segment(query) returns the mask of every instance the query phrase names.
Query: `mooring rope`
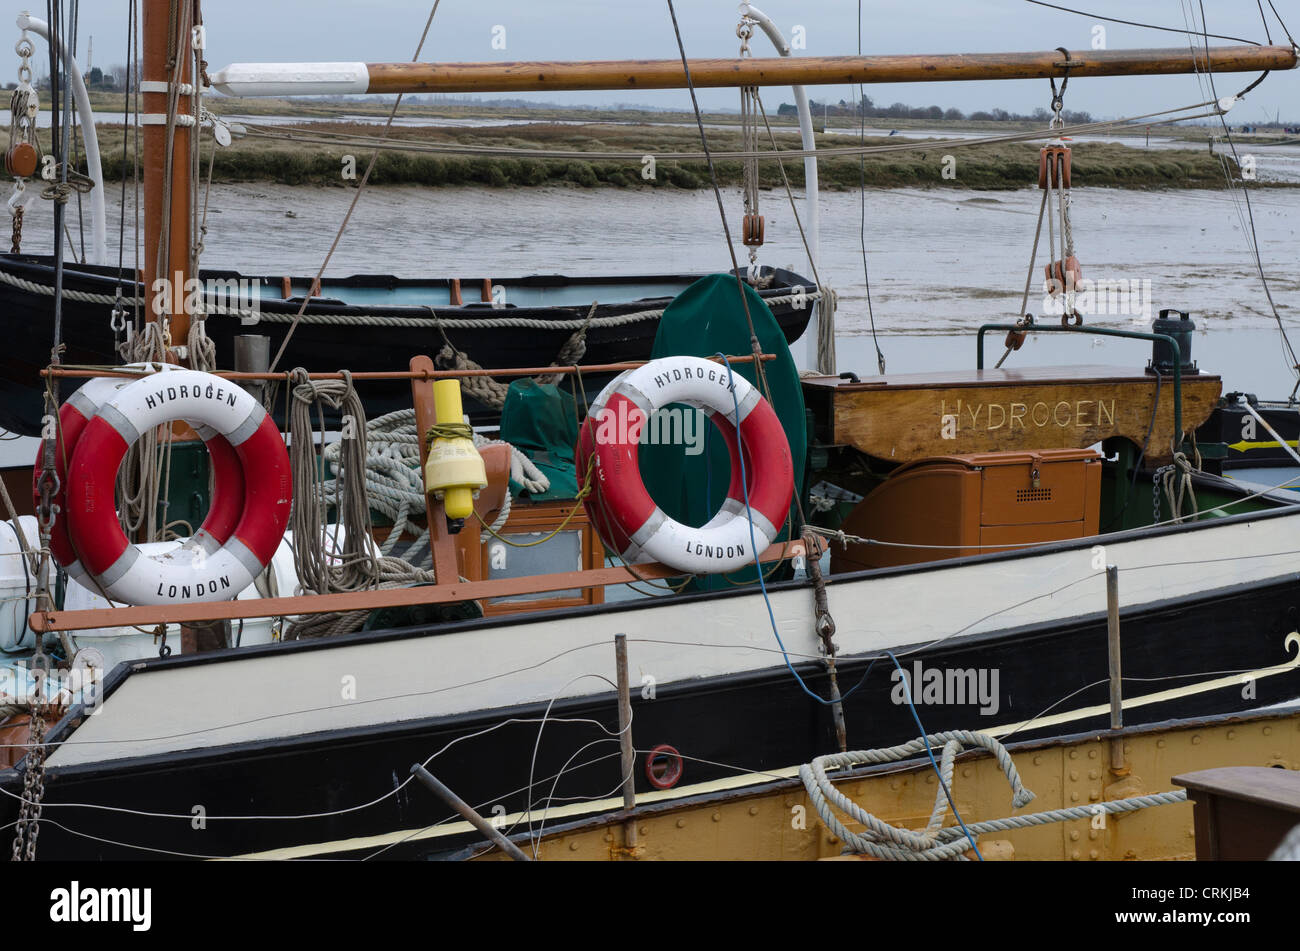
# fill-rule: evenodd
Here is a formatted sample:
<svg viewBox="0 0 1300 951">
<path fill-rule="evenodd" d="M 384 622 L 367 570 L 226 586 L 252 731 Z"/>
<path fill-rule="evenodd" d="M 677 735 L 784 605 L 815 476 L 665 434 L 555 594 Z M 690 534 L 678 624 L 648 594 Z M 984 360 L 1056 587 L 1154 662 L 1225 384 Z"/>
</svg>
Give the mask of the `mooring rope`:
<svg viewBox="0 0 1300 951">
<path fill-rule="evenodd" d="M 298 319 L 298 323 L 340 326 L 379 326 L 424 329 L 446 328 L 450 330 L 521 329 L 579 331 L 587 329 L 620 327 L 647 320 L 656 320 L 662 317 L 665 309 L 659 308 L 621 314 L 553 320 L 504 316 L 473 318 L 415 317 L 389 313 L 365 314 L 331 314 L 305 313 Z M 248 308 L 232 307 L 215 300 L 206 308 L 209 315 L 233 316 L 268 323 L 293 323 L 296 315 L 269 313 Z M 147 301 L 141 297 L 132 298 L 64 288 L 64 300 L 96 304 L 143 304 Z M 810 288 L 805 292 L 763 297 L 769 307 L 787 304 L 812 304 L 822 299 L 824 289 Z M 29 280 L 0 269 L 0 281 L 31 293 L 53 296 L 55 290 L 52 286 Z"/>
<path fill-rule="evenodd" d="M 986 734 L 967 731 L 948 731 L 925 736 L 894 747 L 826 755 L 800 767 L 799 774 L 822 823 L 852 851 L 887 860 L 916 861 L 968 860 L 966 855 L 978 835 L 1081 819 L 1090 819 L 1101 814 L 1115 814 L 1188 801 L 1185 789 L 1002 818 L 959 826 L 942 826 L 949 805 L 945 790 L 951 787 L 956 755 L 965 747 L 981 747 L 992 755 L 1011 786 L 1013 807 L 1020 810 L 1036 797 L 1023 785 L 1010 754 L 998 740 Z M 827 775 L 828 769 L 843 769 L 901 761 L 940 745 L 943 749 L 939 768 L 940 780 L 934 807 L 924 830 L 918 831 L 891 825 L 873 815 L 839 790 Z M 832 806 L 866 828 L 861 834 L 850 830 L 833 810 Z"/>
</svg>

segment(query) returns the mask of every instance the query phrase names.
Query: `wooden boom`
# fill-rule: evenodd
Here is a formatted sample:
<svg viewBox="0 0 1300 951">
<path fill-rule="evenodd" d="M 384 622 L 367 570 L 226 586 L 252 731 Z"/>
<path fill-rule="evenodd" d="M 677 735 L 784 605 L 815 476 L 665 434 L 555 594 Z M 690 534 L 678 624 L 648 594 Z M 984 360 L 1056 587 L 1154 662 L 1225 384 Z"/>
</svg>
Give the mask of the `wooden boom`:
<svg viewBox="0 0 1300 951">
<path fill-rule="evenodd" d="M 680 59 L 642 61 L 431 63 L 363 63 L 359 62 L 232 64 L 214 74 L 213 85 L 225 94 L 241 96 L 570 91 L 685 88 L 686 80 Z M 696 87 L 820 85 L 965 81 L 1062 77 L 1068 62 L 1060 51 L 1051 52 L 721 59 L 690 60 L 691 80 Z M 1209 71 L 1220 73 L 1294 69 L 1298 61 L 1294 49 L 1281 46 L 1222 46 L 1203 48 L 1071 51 L 1068 58 L 1069 76 L 1166 75 Z"/>
</svg>

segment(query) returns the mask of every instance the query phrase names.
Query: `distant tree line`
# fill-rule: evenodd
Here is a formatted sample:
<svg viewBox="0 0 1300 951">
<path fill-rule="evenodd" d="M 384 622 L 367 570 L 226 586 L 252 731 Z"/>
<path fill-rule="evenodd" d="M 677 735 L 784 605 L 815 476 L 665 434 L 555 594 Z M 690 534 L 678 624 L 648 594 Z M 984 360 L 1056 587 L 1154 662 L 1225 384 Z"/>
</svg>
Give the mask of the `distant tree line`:
<svg viewBox="0 0 1300 951">
<path fill-rule="evenodd" d="M 868 97 L 864 95 L 859 103 L 841 100 L 836 104 L 810 100 L 810 110 L 815 115 L 861 118 L 901 118 L 931 120 L 1024 121 L 1045 123 L 1052 117 L 1048 110 L 1040 107 L 1030 114 L 1013 113 L 1004 109 L 982 110 L 967 114 L 956 108 L 945 109 L 936 105 L 917 107 L 898 102 L 888 106 L 877 105 Z M 1093 121 L 1091 115 L 1084 111 L 1063 110 L 1063 118 L 1069 124 L 1079 124 Z M 797 116 L 797 107 L 783 102 L 778 109 L 778 115 Z"/>
<path fill-rule="evenodd" d="M 105 69 L 93 67 L 83 75 L 83 79 L 89 91 L 121 92 L 125 90 L 129 71 L 125 65 L 117 64 Z M 47 91 L 50 87 L 48 71 L 38 68 L 33 84 L 38 89 Z M 17 86 L 15 82 L 4 83 L 4 89 L 11 90 Z M 137 69 L 137 81 L 140 74 Z"/>
</svg>

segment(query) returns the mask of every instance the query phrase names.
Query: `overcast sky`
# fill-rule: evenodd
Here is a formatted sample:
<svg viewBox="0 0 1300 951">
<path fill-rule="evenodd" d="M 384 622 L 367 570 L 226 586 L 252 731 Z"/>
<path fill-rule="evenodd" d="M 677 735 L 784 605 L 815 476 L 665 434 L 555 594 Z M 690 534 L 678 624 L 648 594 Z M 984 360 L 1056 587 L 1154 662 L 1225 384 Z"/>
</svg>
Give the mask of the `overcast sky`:
<svg viewBox="0 0 1300 951">
<path fill-rule="evenodd" d="M 677 51 L 665 0 L 443 0 L 421 59 L 444 61 L 645 58 L 675 58 Z M 211 69 L 234 62 L 332 60 L 409 61 L 431 5 L 425 0 L 367 0 L 363 3 L 322 0 L 209 0 L 205 8 Z M 865 53 L 1035 51 L 1055 48 L 1090 49 L 1095 24 L 1103 25 L 1108 49 L 1160 46 L 1186 48 L 1188 37 L 1115 24 L 1031 5 L 1023 0 L 863 0 L 862 47 Z M 1194 76 L 1078 79 L 1069 88 L 1066 106 L 1109 118 L 1191 104 L 1203 98 Z M 1049 102 L 1045 80 L 980 83 L 874 85 L 866 91 L 879 104 L 941 105 L 967 111 L 1000 107 L 1024 113 Z M 757 4 L 788 35 L 802 25 L 808 48 L 795 55 L 844 55 L 858 50 L 856 0 L 765 0 Z M 696 57 L 736 55 L 737 0 L 675 0 L 688 56 Z M 107 66 L 124 61 L 127 0 L 83 1 L 78 46 L 84 62 L 87 36 L 94 36 L 94 64 Z M 1202 0 L 1061 0 L 1061 4 L 1107 15 L 1183 29 Z M 1231 114 L 1233 124 L 1257 122 L 1281 110 L 1283 119 L 1300 120 L 1300 71 L 1273 75 Z M 1203 0 L 1210 31 L 1262 41 L 1265 32 L 1255 0 Z M 690 107 L 685 90 L 635 93 L 554 93 L 540 98 L 573 104 L 633 102 L 661 106 Z M 1300 0 L 1272 0 L 1294 36 L 1300 37 Z M 700 95 L 705 108 L 735 107 L 739 95 L 732 90 L 704 90 Z M 1219 96 L 1238 91 L 1254 77 L 1232 76 L 1218 80 Z M 826 87 L 812 92 L 813 98 L 853 98 L 849 87 Z M 505 49 L 493 49 L 494 27 L 504 27 Z M 1275 41 L 1286 41 L 1270 10 L 1269 27 Z M 756 54 L 771 55 L 766 39 L 757 37 Z M 26 6 L 43 16 L 43 4 L 14 4 L 14 14 Z M 764 96 L 769 103 L 782 97 L 775 89 Z"/>
</svg>

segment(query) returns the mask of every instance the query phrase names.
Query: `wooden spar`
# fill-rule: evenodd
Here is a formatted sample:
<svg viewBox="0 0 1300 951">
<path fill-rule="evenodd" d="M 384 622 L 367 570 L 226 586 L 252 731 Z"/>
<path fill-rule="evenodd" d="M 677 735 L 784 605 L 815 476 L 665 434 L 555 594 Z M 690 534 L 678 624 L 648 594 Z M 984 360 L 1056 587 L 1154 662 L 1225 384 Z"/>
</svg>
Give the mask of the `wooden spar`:
<svg viewBox="0 0 1300 951">
<path fill-rule="evenodd" d="M 224 93 L 240 96 L 504 92 L 538 92 L 685 88 L 686 82 L 680 59 L 567 62 L 393 63 L 302 63 L 232 64 L 213 75 L 213 85 Z M 1064 76 L 1066 59 L 1058 50 L 1042 52 L 721 59 L 690 60 L 691 81 L 697 87 L 820 85 L 1037 79 Z M 1209 70 L 1222 73 L 1293 69 L 1298 62 L 1294 49 L 1281 46 L 1210 46 L 1208 60 L 1204 48 L 1070 51 L 1068 59 L 1071 77 L 1185 74 Z"/>
<path fill-rule="evenodd" d="M 181 35 L 180 22 L 171 22 L 172 0 L 145 0 L 142 13 L 143 61 L 141 94 L 142 149 L 145 213 L 145 245 L 142 266 L 148 319 L 153 322 L 159 318 L 154 306 L 154 281 L 161 277 L 172 281 L 168 310 L 172 345 L 185 345 L 190 321 L 185 306 L 185 282 L 189 276 L 191 205 L 191 161 L 189 128 L 179 120 L 174 129 L 170 189 L 167 189 L 167 129 L 168 93 L 150 90 L 169 88 L 176 68 L 168 69 L 169 45 L 175 45 L 173 54 L 181 64 L 181 83 L 192 83 L 192 57 L 188 31 Z M 166 227 L 168 251 L 164 272 L 159 274 L 158 257 Z M 178 96 L 178 116 L 190 115 L 190 96 Z M 170 191 L 170 214 L 164 223 L 166 192 Z"/>
<path fill-rule="evenodd" d="M 150 627 L 166 623 L 188 624 L 201 621 L 314 614 L 467 601 L 675 577 L 682 575 L 681 570 L 654 563 L 618 566 L 472 582 L 459 581 L 428 586 L 212 602 L 113 607 L 71 611 L 36 611 L 27 619 L 33 631 L 40 632 L 137 625 Z M 762 564 L 808 554 L 803 542 L 798 540 L 771 545 L 758 557 Z"/>
</svg>

